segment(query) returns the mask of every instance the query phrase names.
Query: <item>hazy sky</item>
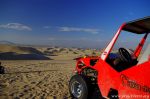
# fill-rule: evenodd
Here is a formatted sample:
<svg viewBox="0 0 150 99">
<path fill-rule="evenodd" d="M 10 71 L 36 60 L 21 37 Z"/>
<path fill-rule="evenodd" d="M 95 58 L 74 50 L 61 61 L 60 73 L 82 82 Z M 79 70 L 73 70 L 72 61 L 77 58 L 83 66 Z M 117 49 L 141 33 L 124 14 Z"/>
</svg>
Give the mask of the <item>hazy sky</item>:
<svg viewBox="0 0 150 99">
<path fill-rule="evenodd" d="M 0 41 L 4 40 L 22 44 L 29 44 L 50 45 L 76 47 L 98 47 L 96 48 L 102 47 L 109 42 L 112 37 L 122 23 L 125 22 L 140 18 L 150 15 L 150 5 L 149 7 L 150 1 L 148 0 L 0 0 Z M 138 41 L 135 39 L 135 36 L 136 35 L 128 36 L 129 34 L 125 33 L 120 41 L 123 45 L 123 43 L 133 42 L 129 44 L 131 44 Z M 139 41 L 139 36 L 136 37 Z"/>
</svg>

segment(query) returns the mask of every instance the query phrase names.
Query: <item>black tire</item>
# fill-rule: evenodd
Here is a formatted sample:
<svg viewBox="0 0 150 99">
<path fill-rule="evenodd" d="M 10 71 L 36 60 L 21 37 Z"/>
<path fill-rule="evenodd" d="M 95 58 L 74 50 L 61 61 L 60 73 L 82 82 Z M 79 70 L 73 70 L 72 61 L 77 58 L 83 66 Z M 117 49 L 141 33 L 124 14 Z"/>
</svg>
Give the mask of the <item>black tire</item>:
<svg viewBox="0 0 150 99">
<path fill-rule="evenodd" d="M 3 66 L 0 66 L 0 74 L 4 74 L 5 72 L 5 70 Z"/>
<path fill-rule="evenodd" d="M 88 93 L 89 88 L 88 90 L 88 85 L 85 78 L 83 76 L 79 75 L 75 75 L 71 77 L 69 84 L 69 91 L 73 99 L 87 99 L 88 97 L 89 91 Z"/>
</svg>

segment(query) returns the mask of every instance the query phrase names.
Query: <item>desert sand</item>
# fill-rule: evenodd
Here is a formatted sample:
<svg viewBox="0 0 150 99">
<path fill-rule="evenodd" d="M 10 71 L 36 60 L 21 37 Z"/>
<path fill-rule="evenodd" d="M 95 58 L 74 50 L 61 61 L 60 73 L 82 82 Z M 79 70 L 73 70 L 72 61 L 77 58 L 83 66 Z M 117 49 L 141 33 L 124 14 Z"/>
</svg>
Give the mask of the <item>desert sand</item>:
<svg viewBox="0 0 150 99">
<path fill-rule="evenodd" d="M 71 99 L 68 88 L 68 83 L 70 78 L 73 74 L 73 71 L 75 67 L 75 61 L 74 59 L 80 56 L 89 55 L 98 55 L 100 54 L 99 50 L 84 49 L 72 48 L 52 47 L 34 47 L 39 54 L 39 51 L 41 55 L 41 52 L 44 56 L 50 58 L 47 60 L 2 60 L 0 61 L 5 68 L 5 74 L 0 74 L 0 99 L 13 99 L 11 98 L 20 99 L 48 99 Z M 31 54 L 32 54 L 34 50 L 30 51 L 16 48 L 10 50 L 6 49 L 3 52 L 1 49 L 1 53 L 4 52 L 9 52 L 22 53 L 20 54 L 27 52 Z"/>
</svg>

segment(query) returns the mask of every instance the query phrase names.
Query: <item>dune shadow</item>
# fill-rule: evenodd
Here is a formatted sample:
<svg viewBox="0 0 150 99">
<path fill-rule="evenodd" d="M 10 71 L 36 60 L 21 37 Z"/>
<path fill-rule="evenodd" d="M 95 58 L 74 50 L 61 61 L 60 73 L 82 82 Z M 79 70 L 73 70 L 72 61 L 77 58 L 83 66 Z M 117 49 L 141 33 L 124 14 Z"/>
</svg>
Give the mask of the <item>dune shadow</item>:
<svg viewBox="0 0 150 99">
<path fill-rule="evenodd" d="M 3 52 L 5 53 L 0 53 L 0 60 L 49 60 L 51 59 L 41 54 L 33 54 L 35 53 L 31 54 L 18 54 L 14 52 Z"/>
</svg>

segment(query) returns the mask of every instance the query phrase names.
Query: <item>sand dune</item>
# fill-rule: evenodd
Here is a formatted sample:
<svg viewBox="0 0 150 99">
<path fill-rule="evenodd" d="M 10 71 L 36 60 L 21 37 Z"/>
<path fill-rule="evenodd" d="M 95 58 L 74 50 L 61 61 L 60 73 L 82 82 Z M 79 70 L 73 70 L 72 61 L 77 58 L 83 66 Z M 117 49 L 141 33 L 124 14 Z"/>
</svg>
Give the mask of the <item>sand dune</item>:
<svg viewBox="0 0 150 99">
<path fill-rule="evenodd" d="M 0 60 L 44 60 L 51 59 L 45 56 L 44 55 L 43 53 L 34 48 L 30 47 L 24 47 L 8 45 L 1 44 L 0 47 Z"/>
<path fill-rule="evenodd" d="M 35 54 L 19 54 L 12 52 L 7 52 L 3 53 L 0 53 L 0 59 L 3 60 L 46 60 L 50 59 L 50 58 L 43 56 L 45 55 Z"/>
<path fill-rule="evenodd" d="M 0 51 L 1 53 L 6 52 L 14 52 L 20 54 L 34 54 L 32 53 L 37 54 L 41 54 L 43 53 L 39 51 L 34 48 L 30 47 L 23 47 L 14 45 L 10 45 L 0 44 Z"/>
<path fill-rule="evenodd" d="M 98 50 L 84 49 L 72 48 L 52 47 L 37 47 L 31 48 L 27 47 L 9 46 L 4 46 L 4 48 L 3 49 L 1 44 L 0 51 L 2 52 L 0 58 L 11 57 L 19 58 L 23 56 L 27 58 L 28 60 L 1 60 L 2 64 L 5 68 L 5 73 L 7 74 L 1 74 L 0 77 L 0 99 L 21 99 L 71 99 L 68 88 L 68 83 L 71 76 L 75 67 L 75 62 L 74 58 L 79 57 L 86 55 L 99 55 L 100 51 Z M 50 58 L 54 60 L 30 60 L 28 59 L 33 59 L 33 57 L 24 56 L 25 54 L 32 55 L 42 55 Z M 35 56 L 36 58 L 39 56 Z"/>
</svg>

